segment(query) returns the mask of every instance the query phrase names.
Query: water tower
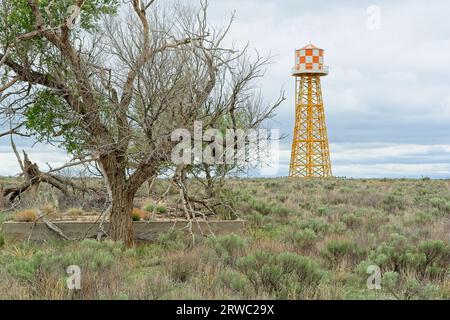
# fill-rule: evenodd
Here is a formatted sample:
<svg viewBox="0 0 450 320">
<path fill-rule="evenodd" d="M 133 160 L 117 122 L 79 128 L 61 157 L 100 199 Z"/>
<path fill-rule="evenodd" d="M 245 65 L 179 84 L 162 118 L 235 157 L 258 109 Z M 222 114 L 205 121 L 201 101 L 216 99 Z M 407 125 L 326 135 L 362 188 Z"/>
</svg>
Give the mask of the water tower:
<svg viewBox="0 0 450 320">
<path fill-rule="evenodd" d="M 324 50 L 310 44 L 300 49 L 296 50 L 295 57 L 295 66 L 292 71 L 292 75 L 296 78 L 296 93 L 295 124 L 291 155 L 290 170 L 289 176 L 294 177 L 328 177 L 332 176 L 329 148 L 322 95 L 320 77 L 328 75 L 328 66 L 324 66 Z"/>
</svg>

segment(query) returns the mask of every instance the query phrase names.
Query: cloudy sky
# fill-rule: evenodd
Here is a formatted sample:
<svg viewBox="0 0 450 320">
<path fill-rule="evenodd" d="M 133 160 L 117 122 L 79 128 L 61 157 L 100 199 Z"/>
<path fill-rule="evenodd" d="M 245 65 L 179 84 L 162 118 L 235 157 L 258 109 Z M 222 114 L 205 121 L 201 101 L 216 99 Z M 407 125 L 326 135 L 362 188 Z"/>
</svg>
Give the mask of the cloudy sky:
<svg viewBox="0 0 450 320">
<path fill-rule="evenodd" d="M 294 50 L 311 42 L 325 50 L 325 63 L 330 66 L 330 74 L 322 82 L 333 169 L 334 175 L 352 177 L 415 177 L 450 178 L 450 21 L 448 17 L 450 2 L 446 0 L 421 1 L 417 0 L 377 1 L 348 0 L 338 1 L 271 0 L 210 0 L 210 22 L 217 26 L 224 25 L 235 9 L 236 19 L 230 33 L 230 39 L 242 45 L 248 43 L 262 53 L 274 55 L 274 62 L 268 68 L 261 85 L 265 97 L 272 100 L 277 97 L 281 88 L 285 88 L 287 100 L 280 108 L 270 127 L 279 128 L 288 137 L 280 143 L 280 167 L 275 175 L 284 176 L 288 174 L 290 147 L 294 123 L 294 79 L 289 75 L 294 62 Z M 16 173 L 18 169 L 13 156 L 9 151 L 7 138 L 0 140 L 0 175 L 8 175 Z M 39 163 L 64 161 L 64 154 L 47 146 L 36 146 L 32 149 L 33 159 Z"/>
</svg>

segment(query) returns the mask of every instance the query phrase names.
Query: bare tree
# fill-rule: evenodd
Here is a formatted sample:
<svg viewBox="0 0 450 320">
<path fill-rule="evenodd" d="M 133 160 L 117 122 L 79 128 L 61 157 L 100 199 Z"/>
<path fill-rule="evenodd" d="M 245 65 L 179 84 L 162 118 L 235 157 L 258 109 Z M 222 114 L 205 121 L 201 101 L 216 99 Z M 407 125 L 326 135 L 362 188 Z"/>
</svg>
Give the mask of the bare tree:
<svg viewBox="0 0 450 320">
<path fill-rule="evenodd" d="M 132 220 L 130 214 L 136 193 L 143 183 L 154 177 L 164 168 L 172 167 L 171 156 L 175 143 L 169 137 L 176 128 L 192 128 L 195 121 L 202 121 L 210 128 L 224 122 L 230 128 L 257 126 L 271 115 L 282 99 L 271 106 L 260 104 L 258 99 L 254 99 L 254 81 L 262 75 L 261 70 L 268 61 L 259 57 L 252 64 L 245 48 L 239 51 L 226 46 L 224 41 L 229 29 L 217 30 L 207 25 L 207 4 L 203 2 L 196 8 L 179 5 L 156 5 L 154 0 L 146 2 L 134 0 L 117 7 L 117 1 L 101 1 L 75 0 L 75 6 L 82 12 L 79 27 L 72 28 L 73 18 L 67 19 L 67 6 L 74 1 L 51 2 L 46 6 L 36 0 L 26 0 L 29 11 L 23 19 L 34 22 L 22 24 L 11 18 L 17 4 L 8 0 L 3 0 L 0 16 L 0 66 L 3 76 L 0 85 L 0 105 L 9 116 L 23 121 L 39 140 L 61 144 L 78 159 L 95 158 L 106 181 L 111 201 L 109 211 L 111 226 L 109 233 L 114 240 L 121 240 L 129 245 L 133 244 Z M 242 121 L 249 116 L 251 121 Z"/>
</svg>

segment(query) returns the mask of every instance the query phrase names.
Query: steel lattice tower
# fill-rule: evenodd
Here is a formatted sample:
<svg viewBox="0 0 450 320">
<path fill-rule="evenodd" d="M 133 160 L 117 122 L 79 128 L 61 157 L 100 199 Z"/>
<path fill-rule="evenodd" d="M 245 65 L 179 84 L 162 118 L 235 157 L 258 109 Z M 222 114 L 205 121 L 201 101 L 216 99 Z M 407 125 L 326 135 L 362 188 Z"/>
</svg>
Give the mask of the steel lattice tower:
<svg viewBox="0 0 450 320">
<path fill-rule="evenodd" d="M 292 74 L 296 79 L 296 99 L 295 124 L 291 155 L 290 170 L 289 176 L 294 177 L 328 177 L 332 176 L 329 148 L 322 95 L 320 77 L 328 75 L 328 67 L 323 65 L 323 50 L 310 44 L 309 45 L 296 51 L 296 65 L 293 70 Z"/>
</svg>

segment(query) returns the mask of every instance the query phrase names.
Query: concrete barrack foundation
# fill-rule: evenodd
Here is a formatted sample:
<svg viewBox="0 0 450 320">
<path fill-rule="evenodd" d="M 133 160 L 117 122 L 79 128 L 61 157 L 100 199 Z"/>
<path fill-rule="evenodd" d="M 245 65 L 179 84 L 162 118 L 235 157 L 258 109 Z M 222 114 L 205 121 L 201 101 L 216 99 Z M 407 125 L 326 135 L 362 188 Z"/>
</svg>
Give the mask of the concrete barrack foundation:
<svg viewBox="0 0 450 320">
<path fill-rule="evenodd" d="M 10 222 L 3 223 L 2 232 L 6 239 L 15 240 L 45 241 L 58 239 L 62 239 L 61 235 L 51 229 L 43 222 Z M 176 221 L 155 221 L 147 222 L 145 221 L 133 222 L 134 234 L 135 241 L 154 241 L 158 240 L 159 236 L 172 230 L 177 230 L 189 232 L 189 222 L 185 220 L 178 220 Z M 191 229 L 194 234 L 207 236 L 213 234 L 217 235 L 233 233 L 240 234 L 245 230 L 245 221 L 241 220 L 203 221 L 192 221 Z M 72 221 L 58 221 L 52 223 L 56 226 L 71 240 L 76 240 L 94 238 L 98 238 L 100 222 Z M 109 223 L 105 222 L 103 225 L 103 230 L 108 231 L 109 227 Z"/>
</svg>

